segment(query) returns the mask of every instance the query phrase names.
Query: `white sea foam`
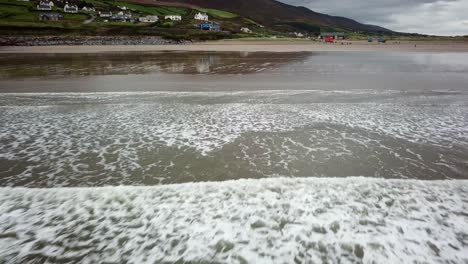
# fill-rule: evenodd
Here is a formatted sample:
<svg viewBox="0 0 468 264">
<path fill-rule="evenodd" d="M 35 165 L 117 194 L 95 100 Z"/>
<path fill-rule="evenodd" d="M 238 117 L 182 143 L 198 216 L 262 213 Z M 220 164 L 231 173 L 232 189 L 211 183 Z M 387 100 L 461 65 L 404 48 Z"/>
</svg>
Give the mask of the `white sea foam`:
<svg viewBox="0 0 468 264">
<path fill-rule="evenodd" d="M 77 107 L 72 111 L 60 111 L 60 106 L 9 107 L 3 108 L 4 114 L 2 118 L 7 125 L 0 130 L 0 137 L 15 136 L 9 132 L 17 131 L 19 142 L 22 134 L 27 137 L 36 130 L 46 136 L 52 136 L 72 125 L 81 124 L 78 131 L 88 135 L 94 130 L 98 133 L 113 123 L 120 126 L 119 129 L 129 129 L 143 135 L 152 137 L 170 146 L 174 145 L 193 147 L 205 154 L 235 140 L 243 133 L 252 132 L 288 131 L 322 122 L 360 128 L 370 131 L 415 142 L 424 142 L 439 145 L 468 144 L 468 130 L 465 111 L 467 107 L 455 105 L 445 105 L 438 107 L 427 105 L 412 106 L 399 104 L 336 104 L 332 103 L 320 104 L 258 104 L 240 103 L 200 105 L 179 103 L 148 104 L 128 105 L 124 104 L 112 105 L 105 104 L 99 107 Z M 29 119 L 31 131 L 18 129 L 24 124 L 23 117 Z"/>
<path fill-rule="evenodd" d="M 0 126 L 0 159 L 8 160 L 11 172 L 3 172 L 6 176 L 2 185 L 12 186 L 29 181 L 34 175 L 42 181 L 41 186 L 75 185 L 72 181 L 93 177 L 93 184 L 110 184 L 104 180 L 111 173 L 122 175 L 114 178 L 113 184 L 140 184 L 128 179 L 133 175 L 155 176 L 155 171 L 169 175 L 171 160 L 162 161 L 161 150 L 173 151 L 163 155 L 172 156 L 187 152 L 206 157 L 217 154 L 230 144 L 240 148 L 234 155 L 240 160 L 249 160 L 248 170 L 259 172 L 251 175 L 337 175 L 324 170 L 315 170 L 302 166 L 304 171 L 295 171 L 292 165 L 304 160 L 321 163 L 339 157 L 351 161 L 350 157 L 357 156 L 375 157 L 375 164 L 385 166 L 390 157 L 395 157 L 390 174 L 413 176 L 415 169 L 445 177 L 462 177 L 465 173 L 462 168 L 468 146 L 468 105 L 455 103 L 443 104 L 444 97 L 457 98 L 453 95 L 433 97 L 419 96 L 400 97 L 396 91 L 377 92 L 378 103 L 298 103 L 292 98 L 312 100 L 319 94 L 341 100 L 349 96 L 339 91 L 266 91 L 242 92 L 198 92 L 99 93 L 1 94 L 0 98 L 6 105 L 1 107 Z M 374 167 L 364 171 L 353 171 L 358 174 L 381 176 L 385 174 Z M 263 165 L 273 161 L 284 169 L 270 173 Z M 350 95 L 371 96 L 372 90 L 349 91 Z M 433 157 L 435 148 L 445 157 Z M 64 171 L 73 173 L 57 181 Z M 261 150 L 262 160 L 258 152 L 253 150 Z M 248 136 L 256 138 L 247 140 Z"/>
<path fill-rule="evenodd" d="M 468 263 L 468 180 L 441 181 L 389 180 L 366 178 L 278 178 L 274 179 L 248 180 L 142 187 L 67 188 L 46 189 L 0 188 L 0 259 L 9 263 L 25 263 L 29 261 L 97 263 L 160 263 L 180 261 L 198 261 L 220 263 L 318 263 L 322 262 L 363 263 Z"/>
</svg>

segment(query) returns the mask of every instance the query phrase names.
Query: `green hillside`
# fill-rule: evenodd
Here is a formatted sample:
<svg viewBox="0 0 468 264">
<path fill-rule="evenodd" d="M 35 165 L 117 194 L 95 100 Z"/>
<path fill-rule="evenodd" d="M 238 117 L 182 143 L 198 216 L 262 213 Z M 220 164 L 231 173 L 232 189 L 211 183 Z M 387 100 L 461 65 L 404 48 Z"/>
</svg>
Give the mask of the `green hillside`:
<svg viewBox="0 0 468 264">
<path fill-rule="evenodd" d="M 0 35 L 25 34 L 43 35 L 64 34 L 109 35 L 157 35 L 170 38 L 181 39 L 210 39 L 252 37 L 268 37 L 272 36 L 287 37 L 291 35 L 270 28 L 266 28 L 251 19 L 240 16 L 234 13 L 212 8 L 191 7 L 159 6 L 131 3 L 123 1 L 105 0 L 89 0 L 69 1 L 81 7 L 94 7 L 96 12 L 80 12 L 76 14 L 64 13 L 61 5 L 57 0 L 52 11 L 42 11 L 36 10 L 37 1 L 25 2 L 14 0 L 0 0 Z M 102 18 L 98 15 L 99 11 L 110 11 L 116 14 L 124 7 L 128 10 L 124 12 L 131 12 L 133 18 L 149 15 L 159 16 L 159 22 L 153 23 L 117 22 Z M 211 22 L 219 24 L 222 30 L 218 32 L 214 31 L 202 31 L 197 27 L 200 22 L 193 19 L 197 12 L 203 12 L 208 14 Z M 40 21 L 39 15 L 50 12 L 62 14 L 64 19 L 57 21 Z M 182 15 L 182 21 L 164 22 L 164 15 Z M 247 34 L 240 31 L 243 26 L 253 31 Z"/>
<path fill-rule="evenodd" d="M 219 9 L 205 8 L 194 6 L 163 6 L 136 1 L 117 0 L 70 0 L 69 3 L 75 4 L 81 9 L 78 14 L 63 13 L 63 2 L 56 1 L 52 11 L 39 11 L 35 9 L 39 1 L 26 2 L 15 0 L 0 0 L 0 35 L 59 35 L 67 34 L 76 35 L 146 35 L 161 36 L 174 39 L 202 39 L 240 38 L 289 37 L 295 37 L 294 32 L 301 32 L 305 36 L 315 37 L 322 31 L 347 31 L 340 28 L 314 25 L 309 22 L 287 21 L 280 21 L 267 25 L 263 25 L 250 17 L 244 17 L 238 14 Z M 198 28 L 199 21 L 194 20 L 194 15 L 199 12 L 203 12 L 209 15 L 211 23 L 220 24 L 221 31 L 203 31 Z M 112 21 L 108 18 L 99 17 L 99 11 L 116 13 L 121 12 L 130 12 L 134 21 L 121 22 L 117 21 Z M 40 21 L 39 15 L 50 12 L 62 14 L 64 19 L 56 21 Z M 159 21 L 155 23 L 138 23 L 138 17 L 149 15 L 159 16 Z M 164 21 L 164 15 L 181 15 L 182 21 Z M 95 8 L 95 12 L 81 12 L 83 6 Z M 248 33 L 240 31 L 245 27 L 252 31 Z"/>
</svg>

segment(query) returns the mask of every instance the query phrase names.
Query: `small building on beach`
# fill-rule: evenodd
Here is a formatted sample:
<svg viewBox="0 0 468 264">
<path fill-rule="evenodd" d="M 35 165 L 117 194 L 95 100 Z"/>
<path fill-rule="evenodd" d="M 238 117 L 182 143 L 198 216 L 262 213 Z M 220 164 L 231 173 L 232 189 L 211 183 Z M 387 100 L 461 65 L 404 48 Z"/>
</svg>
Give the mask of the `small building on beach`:
<svg viewBox="0 0 468 264">
<path fill-rule="evenodd" d="M 346 38 L 346 36 L 344 32 L 324 32 L 320 34 L 319 38 L 322 39 L 333 38 L 335 40 L 342 40 Z"/>
</svg>

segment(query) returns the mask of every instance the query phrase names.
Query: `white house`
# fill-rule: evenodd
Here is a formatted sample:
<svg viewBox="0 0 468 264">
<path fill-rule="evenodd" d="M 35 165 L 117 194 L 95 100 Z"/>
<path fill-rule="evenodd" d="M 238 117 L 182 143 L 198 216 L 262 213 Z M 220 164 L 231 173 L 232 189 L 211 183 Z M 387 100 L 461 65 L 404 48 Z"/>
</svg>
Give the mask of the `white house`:
<svg viewBox="0 0 468 264">
<path fill-rule="evenodd" d="M 181 21 L 182 19 L 183 18 L 179 15 L 167 15 L 163 18 L 165 18 L 165 20 L 177 21 Z"/>
<path fill-rule="evenodd" d="M 304 34 L 300 32 L 294 32 L 294 33 L 296 37 L 300 38 L 304 37 Z"/>
<path fill-rule="evenodd" d="M 250 33 L 248 34 L 252 33 L 252 29 L 251 31 L 250 29 L 246 27 L 243 27 L 239 30 L 241 30 L 241 32 L 246 33 Z"/>
<path fill-rule="evenodd" d="M 195 16 L 194 18 L 195 20 L 208 21 L 209 19 L 208 15 L 205 13 L 198 12 Z"/>
<path fill-rule="evenodd" d="M 127 12 L 119 11 L 117 14 L 117 16 L 124 16 L 130 18 L 132 17 L 132 13 L 131 12 Z"/>
<path fill-rule="evenodd" d="M 40 1 L 40 2 L 37 6 L 37 10 L 50 11 L 54 7 L 54 3 L 51 1 Z"/>
<path fill-rule="evenodd" d="M 86 7 L 85 5 L 82 9 L 82 11 L 87 12 L 95 12 L 95 8 L 91 7 Z"/>
<path fill-rule="evenodd" d="M 64 12 L 69 13 L 78 13 L 79 9 L 78 10 L 78 6 L 74 5 L 65 4 L 64 9 L 63 7 Z"/>
<path fill-rule="evenodd" d="M 148 15 L 149 16 L 140 17 L 138 18 L 139 22 L 146 23 L 154 23 L 158 21 L 158 16 L 154 16 Z"/>
<path fill-rule="evenodd" d="M 106 12 L 99 12 L 99 16 L 103 18 L 107 18 L 112 17 L 112 12 L 110 11 Z"/>
<path fill-rule="evenodd" d="M 133 21 L 131 17 L 127 14 L 118 14 L 116 15 L 115 15 L 109 18 L 109 20 L 119 22 L 131 22 Z"/>
</svg>

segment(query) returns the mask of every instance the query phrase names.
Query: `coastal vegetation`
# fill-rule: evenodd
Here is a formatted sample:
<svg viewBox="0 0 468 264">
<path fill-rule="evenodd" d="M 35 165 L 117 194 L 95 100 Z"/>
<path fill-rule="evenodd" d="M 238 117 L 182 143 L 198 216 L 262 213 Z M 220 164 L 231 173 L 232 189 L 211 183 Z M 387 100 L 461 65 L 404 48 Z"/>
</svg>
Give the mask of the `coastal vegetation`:
<svg viewBox="0 0 468 264">
<path fill-rule="evenodd" d="M 80 8 L 79 13 L 65 13 L 58 2 L 49 12 L 61 14 L 64 18 L 56 21 L 41 21 L 38 17 L 46 11 L 36 10 L 37 1 L 0 0 L 0 35 L 109 35 L 113 36 L 120 35 L 158 36 L 176 40 L 204 40 L 245 38 L 250 39 L 261 39 L 270 38 L 283 39 L 298 38 L 315 39 L 323 32 L 345 32 L 348 39 L 364 40 L 369 36 L 385 36 L 387 40 L 400 39 L 410 40 L 427 39 L 443 40 L 449 38 L 425 36 L 417 34 L 405 34 L 389 31 L 364 31 L 334 25 L 325 25 L 307 20 L 283 19 L 267 22 L 261 18 L 256 18 L 245 13 L 240 14 L 230 11 L 196 6 L 180 3 L 164 2 L 168 5 L 153 4 L 138 0 L 127 1 L 123 0 L 77 0 L 72 2 Z M 110 11 L 116 13 L 123 10 L 131 13 L 134 19 L 133 21 L 111 21 L 98 15 L 100 11 L 105 12 Z M 220 25 L 220 31 L 201 31 L 199 25 L 203 21 L 198 21 L 193 18 L 199 12 L 206 13 L 209 17 L 209 23 Z M 138 23 L 138 16 L 159 16 L 158 22 L 148 23 Z M 164 19 L 168 15 L 182 16 L 180 21 L 173 21 Z M 82 7 L 92 7 L 94 11 L 83 11 Z M 244 27 L 248 32 L 242 31 Z"/>
</svg>

